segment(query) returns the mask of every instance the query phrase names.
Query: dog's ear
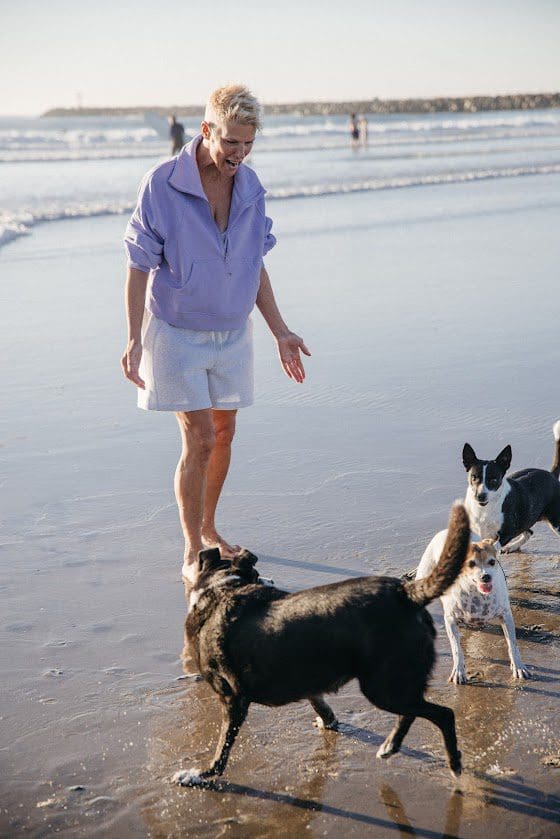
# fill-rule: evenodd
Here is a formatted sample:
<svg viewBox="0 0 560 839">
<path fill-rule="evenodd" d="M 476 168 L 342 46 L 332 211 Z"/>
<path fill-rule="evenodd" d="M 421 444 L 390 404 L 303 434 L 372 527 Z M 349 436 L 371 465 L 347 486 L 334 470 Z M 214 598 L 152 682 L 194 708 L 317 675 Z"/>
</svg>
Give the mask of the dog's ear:
<svg viewBox="0 0 560 839">
<path fill-rule="evenodd" d="M 509 468 L 511 463 L 512 457 L 512 450 L 510 445 L 507 445 L 498 455 L 495 459 L 495 461 L 505 474 Z"/>
<path fill-rule="evenodd" d="M 478 543 L 478 544 L 495 557 L 497 556 L 497 551 L 494 538 L 487 538 Z"/>
<path fill-rule="evenodd" d="M 222 558 L 218 547 L 200 550 L 198 556 L 199 562 L 207 562 L 211 563 Z"/>
<path fill-rule="evenodd" d="M 232 563 L 232 570 L 241 577 L 251 582 L 256 582 L 258 579 L 258 574 L 254 567 L 257 561 L 257 557 L 253 554 L 246 550 L 245 550 L 233 558 Z"/>
<path fill-rule="evenodd" d="M 462 454 L 462 458 L 464 466 L 467 472 L 469 471 L 474 464 L 478 459 L 474 450 L 469 443 L 465 443 Z"/>
<path fill-rule="evenodd" d="M 229 566 L 229 561 L 222 559 L 218 548 L 203 549 L 199 552 L 198 556 L 199 574 L 203 569 L 206 571 L 216 570 L 219 568 L 224 568 Z"/>
<path fill-rule="evenodd" d="M 244 548 L 244 549 L 237 554 L 236 559 L 242 559 L 246 563 L 252 565 L 250 566 L 255 566 L 259 558 L 248 550 Z"/>
</svg>

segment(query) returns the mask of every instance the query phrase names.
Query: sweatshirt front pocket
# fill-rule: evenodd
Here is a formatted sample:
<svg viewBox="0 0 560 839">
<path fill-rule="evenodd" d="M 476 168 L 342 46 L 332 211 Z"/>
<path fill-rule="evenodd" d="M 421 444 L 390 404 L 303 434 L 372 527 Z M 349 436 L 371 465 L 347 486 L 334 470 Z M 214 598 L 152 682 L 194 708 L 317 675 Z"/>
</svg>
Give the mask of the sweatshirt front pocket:
<svg viewBox="0 0 560 839">
<path fill-rule="evenodd" d="M 237 314 L 251 308 L 254 303 L 258 286 L 258 277 L 260 273 L 260 260 L 236 258 L 228 259 L 212 257 L 208 258 L 195 258 L 192 263 L 188 278 L 180 292 L 180 302 L 178 308 L 180 312 L 231 315 Z"/>
<path fill-rule="evenodd" d="M 197 258 L 192 261 L 187 279 L 180 291 L 180 303 L 178 307 L 180 311 L 195 313 L 211 313 L 221 310 L 214 307 L 220 305 L 220 289 L 225 280 L 224 260 L 218 257 Z"/>
</svg>

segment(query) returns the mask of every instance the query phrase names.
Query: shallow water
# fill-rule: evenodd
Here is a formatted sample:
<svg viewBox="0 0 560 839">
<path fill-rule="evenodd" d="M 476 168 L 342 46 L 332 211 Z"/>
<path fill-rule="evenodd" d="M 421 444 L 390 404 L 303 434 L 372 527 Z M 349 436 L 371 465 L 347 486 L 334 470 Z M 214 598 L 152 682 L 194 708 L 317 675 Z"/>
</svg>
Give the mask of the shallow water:
<svg viewBox="0 0 560 839">
<path fill-rule="evenodd" d="M 446 769 L 439 734 L 427 723 L 416 721 L 401 754 L 383 763 L 374 754 L 393 724 L 390 715 L 370 707 L 352 683 L 331 701 L 342 723 L 340 734 L 316 731 L 305 703 L 278 709 L 252 707 L 222 783 L 213 790 L 176 789 L 169 782 L 176 769 L 207 762 L 217 738 L 219 712 L 210 688 L 185 674 L 182 659 L 185 601 L 179 577 L 181 547 L 170 479 L 179 450 L 173 419 L 135 411 L 133 390 L 122 379 L 117 362 L 123 345 L 121 218 L 48 224 L 2 250 L 4 406 L 0 419 L 3 524 L 0 549 L 2 704 L 2 833 L 9 835 L 217 836 L 380 835 L 415 832 L 418 836 L 556 835 L 560 769 L 543 761 L 558 754 L 560 607 L 558 601 L 559 541 L 541 524 L 523 554 L 505 559 L 522 658 L 534 677 L 529 683 L 511 683 L 505 645 L 498 629 L 462 633 L 470 684 L 459 688 L 446 683 L 452 663 L 439 605 L 434 606 L 440 656 L 429 697 L 454 707 L 466 771 L 458 793 Z M 366 573 L 399 574 L 416 564 L 433 533 L 445 525 L 450 503 L 464 493 L 465 477 L 459 454 L 466 439 L 482 457 L 493 457 L 508 441 L 514 447 L 513 467 L 550 465 L 553 447 L 551 427 L 559 415 L 556 285 L 559 250 L 555 220 L 560 202 L 560 176 L 274 203 L 279 243 L 268 263 L 283 313 L 312 349 L 306 383 L 300 388 L 282 377 L 270 338 L 256 315 L 258 399 L 254 408 L 241 413 L 233 463 L 220 511 L 224 533 L 258 553 L 263 573 L 290 590 Z"/>
<path fill-rule="evenodd" d="M 369 120 L 369 142 L 350 148 L 347 117 L 267 116 L 250 158 L 267 188 L 269 202 L 290 197 L 399 189 L 429 183 L 466 182 L 479 179 L 520 179 L 528 174 L 560 172 L 560 110 L 554 109 L 527 111 L 410 115 L 372 115 Z M 0 247 L 18 237 L 32 234 L 36 224 L 65 219 L 131 212 L 139 181 L 145 172 L 168 156 L 168 128 L 164 118 L 136 117 L 0 118 Z M 189 139 L 199 131 L 201 122 L 191 117 L 184 122 Z"/>
</svg>

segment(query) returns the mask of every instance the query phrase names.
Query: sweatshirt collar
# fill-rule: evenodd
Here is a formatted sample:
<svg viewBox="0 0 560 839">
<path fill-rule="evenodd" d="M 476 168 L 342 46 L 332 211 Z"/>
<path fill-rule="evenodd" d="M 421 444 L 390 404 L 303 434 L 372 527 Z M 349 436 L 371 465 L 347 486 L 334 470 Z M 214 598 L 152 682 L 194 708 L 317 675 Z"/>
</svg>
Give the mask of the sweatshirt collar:
<svg viewBox="0 0 560 839">
<path fill-rule="evenodd" d="M 178 156 L 168 181 L 171 186 L 179 191 L 207 200 L 207 198 L 202 186 L 196 158 L 196 153 L 198 146 L 202 140 L 202 134 L 198 134 L 182 149 Z M 232 210 L 234 205 L 239 206 L 252 203 L 262 195 L 265 191 L 254 172 L 242 163 L 234 177 L 234 186 L 232 200 Z"/>
</svg>

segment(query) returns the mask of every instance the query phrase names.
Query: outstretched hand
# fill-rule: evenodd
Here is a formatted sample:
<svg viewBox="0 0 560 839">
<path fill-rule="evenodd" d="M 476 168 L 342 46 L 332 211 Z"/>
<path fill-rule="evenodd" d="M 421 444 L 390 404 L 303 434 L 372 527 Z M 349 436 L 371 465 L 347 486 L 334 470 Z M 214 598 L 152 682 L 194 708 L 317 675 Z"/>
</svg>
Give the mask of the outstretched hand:
<svg viewBox="0 0 560 839">
<path fill-rule="evenodd" d="M 305 378 L 305 372 L 300 352 L 308 356 L 312 356 L 310 352 L 307 348 L 302 338 L 291 331 L 285 335 L 277 339 L 278 349 L 280 360 L 283 368 L 287 376 L 301 384 Z"/>
</svg>

